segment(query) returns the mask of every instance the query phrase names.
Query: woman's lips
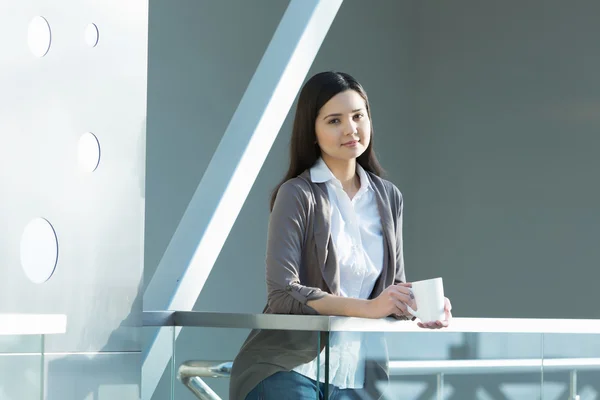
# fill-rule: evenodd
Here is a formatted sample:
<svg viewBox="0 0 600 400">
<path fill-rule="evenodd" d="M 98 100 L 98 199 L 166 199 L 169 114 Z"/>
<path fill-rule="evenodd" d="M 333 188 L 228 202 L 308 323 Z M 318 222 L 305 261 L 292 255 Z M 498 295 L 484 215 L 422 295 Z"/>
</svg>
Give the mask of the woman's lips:
<svg viewBox="0 0 600 400">
<path fill-rule="evenodd" d="M 343 146 L 348 147 L 355 147 L 358 143 L 360 141 L 356 140 L 352 140 L 354 141 L 350 141 L 343 144 Z"/>
</svg>

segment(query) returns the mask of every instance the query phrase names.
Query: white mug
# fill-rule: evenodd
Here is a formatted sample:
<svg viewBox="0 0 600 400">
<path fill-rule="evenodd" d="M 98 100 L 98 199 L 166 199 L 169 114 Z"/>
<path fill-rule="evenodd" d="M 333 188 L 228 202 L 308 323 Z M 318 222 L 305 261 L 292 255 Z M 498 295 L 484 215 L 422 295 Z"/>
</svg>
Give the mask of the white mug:
<svg viewBox="0 0 600 400">
<path fill-rule="evenodd" d="M 415 302 L 417 306 L 417 311 L 413 310 L 410 306 L 407 305 L 407 310 L 414 316 L 424 323 L 445 320 L 445 301 L 442 277 L 420 281 L 412 282 L 412 291 L 415 298 Z"/>
</svg>

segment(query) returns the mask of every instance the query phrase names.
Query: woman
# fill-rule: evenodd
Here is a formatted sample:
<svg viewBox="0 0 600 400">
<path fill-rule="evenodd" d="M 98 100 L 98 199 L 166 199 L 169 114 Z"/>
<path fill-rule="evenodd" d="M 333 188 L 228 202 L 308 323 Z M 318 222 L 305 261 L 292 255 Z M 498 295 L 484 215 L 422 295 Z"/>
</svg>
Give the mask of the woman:
<svg viewBox="0 0 600 400">
<path fill-rule="evenodd" d="M 291 138 L 289 171 L 272 194 L 266 258 L 266 274 L 268 298 L 264 313 L 291 314 L 314 314 L 371 318 L 393 317 L 400 319 L 414 319 L 407 310 L 407 305 L 416 309 L 410 283 L 405 283 L 402 241 L 402 194 L 392 183 L 380 178 L 382 171 L 373 150 L 373 134 L 368 98 L 362 86 L 349 74 L 325 71 L 310 78 L 300 92 Z M 315 399 L 322 390 L 324 357 L 321 357 L 320 374 L 317 378 L 317 367 L 318 333 L 303 331 L 255 331 L 251 333 L 234 362 L 230 386 L 230 399 L 235 400 Z M 374 381 L 387 378 L 386 360 L 374 362 L 366 357 L 366 339 L 361 333 L 335 332 L 330 337 L 330 398 L 378 398 L 381 394 L 374 385 Z M 450 318 L 450 302 L 446 299 L 446 320 L 418 325 L 424 328 L 439 328 L 447 326 Z"/>
</svg>

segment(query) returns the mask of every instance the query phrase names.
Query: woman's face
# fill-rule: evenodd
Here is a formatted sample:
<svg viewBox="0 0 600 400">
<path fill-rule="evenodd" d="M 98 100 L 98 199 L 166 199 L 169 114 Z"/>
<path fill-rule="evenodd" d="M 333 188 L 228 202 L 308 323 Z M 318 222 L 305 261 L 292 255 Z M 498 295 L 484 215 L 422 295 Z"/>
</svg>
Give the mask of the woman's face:
<svg viewBox="0 0 600 400">
<path fill-rule="evenodd" d="M 346 161 L 359 157 L 367 148 L 370 142 L 371 132 L 371 123 L 368 117 L 365 100 L 355 90 L 349 90 L 339 93 L 333 97 L 320 109 L 315 122 L 315 127 L 318 145 L 321 149 L 323 159 Z"/>
</svg>

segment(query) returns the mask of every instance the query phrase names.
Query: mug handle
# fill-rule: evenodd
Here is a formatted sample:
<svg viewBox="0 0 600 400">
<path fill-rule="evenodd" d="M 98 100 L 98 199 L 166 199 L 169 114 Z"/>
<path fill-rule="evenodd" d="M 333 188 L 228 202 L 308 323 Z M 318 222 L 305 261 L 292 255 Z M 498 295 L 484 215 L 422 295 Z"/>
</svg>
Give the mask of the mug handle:
<svg viewBox="0 0 600 400">
<path fill-rule="evenodd" d="M 417 311 L 413 310 L 407 303 L 407 311 L 415 317 L 419 318 L 420 320 L 420 318 Z"/>
</svg>

